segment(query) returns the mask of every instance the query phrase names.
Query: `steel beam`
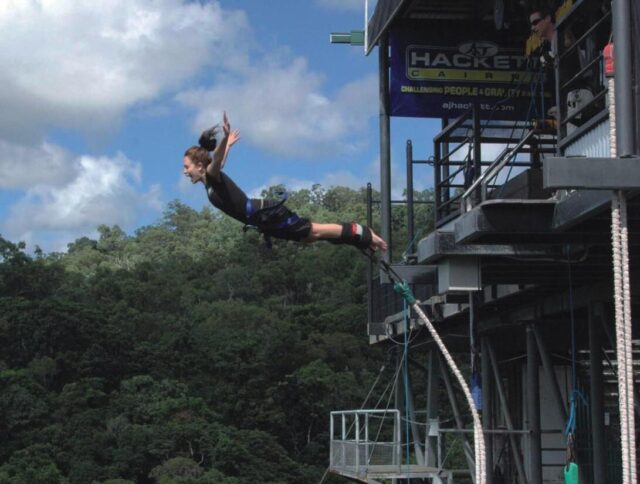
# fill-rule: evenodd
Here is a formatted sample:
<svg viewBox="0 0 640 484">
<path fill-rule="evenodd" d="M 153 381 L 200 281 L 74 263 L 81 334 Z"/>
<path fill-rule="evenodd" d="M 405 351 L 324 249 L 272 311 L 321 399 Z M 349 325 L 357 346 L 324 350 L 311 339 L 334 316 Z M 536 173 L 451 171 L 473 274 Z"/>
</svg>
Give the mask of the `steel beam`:
<svg viewBox="0 0 640 484">
<path fill-rule="evenodd" d="M 493 424 L 492 419 L 493 395 L 493 388 L 491 374 L 491 367 L 488 347 L 489 341 L 487 336 L 481 337 L 481 366 L 482 388 L 482 415 L 483 429 L 486 431 L 492 428 Z M 484 433 L 485 443 L 486 465 L 487 472 L 486 479 L 486 484 L 493 484 L 493 435 L 488 433 Z"/>
<path fill-rule="evenodd" d="M 543 167 L 543 187 L 547 189 L 593 189 L 602 190 L 625 189 L 635 189 L 640 188 L 640 158 L 636 157 L 604 158 L 582 157 L 553 157 L 545 159 Z"/>
<path fill-rule="evenodd" d="M 369 328 L 373 322 L 373 314 L 374 308 L 373 303 L 374 299 L 373 294 L 373 284 L 374 262 L 370 259 L 367 265 L 367 317 Z M 372 206 L 373 202 L 372 191 L 372 187 L 371 183 L 367 183 L 366 190 L 366 212 L 367 224 L 370 228 L 372 225 Z M 370 336 L 371 332 L 369 332 Z"/>
<path fill-rule="evenodd" d="M 446 363 L 443 356 L 439 353 L 438 353 L 442 377 L 446 388 L 457 429 L 464 429 L 464 423 L 461 416 L 455 395 L 454 388 L 449 373 L 446 368 Z M 464 435 L 461 437 L 463 440 L 463 448 L 470 474 L 474 483 L 475 483 L 475 464 L 473 451 L 466 437 Z"/>
<path fill-rule="evenodd" d="M 391 223 L 391 156 L 389 100 L 389 50 L 388 35 L 384 32 L 379 41 L 379 94 L 380 156 L 381 210 L 381 236 L 388 244 L 389 248 L 382 256 L 386 262 L 390 262 L 392 258 Z"/>
<path fill-rule="evenodd" d="M 634 118 L 632 97 L 633 93 L 633 70 L 632 61 L 633 47 L 631 31 L 631 0 L 612 0 L 612 16 L 613 38 L 615 49 L 615 86 L 617 150 L 618 156 L 628 156 L 634 153 Z"/>
<path fill-rule="evenodd" d="M 539 357 L 534 332 L 532 328 L 532 324 L 529 324 L 526 329 L 527 365 L 526 379 L 527 397 L 527 414 L 530 432 L 529 435 L 529 444 L 530 474 L 529 484 L 542 484 L 542 462 L 540 416 L 539 362 Z"/>
<path fill-rule="evenodd" d="M 551 384 L 552 393 L 559 413 L 563 422 L 567 422 L 568 416 L 567 409 L 560 388 L 551 358 L 551 357 L 537 325 L 533 325 L 533 330 L 546 378 Z"/>
<path fill-rule="evenodd" d="M 514 426 L 511 418 L 505 393 L 502 385 L 502 381 L 492 344 L 488 340 L 487 347 L 498 397 L 507 428 L 510 432 L 514 430 Z M 514 462 L 518 476 L 519 482 L 522 484 L 527 484 L 527 480 L 519 448 L 514 434 L 510 433 L 509 436 L 509 440 L 512 451 Z"/>
<path fill-rule="evenodd" d="M 439 360 L 436 356 L 433 349 L 430 349 L 428 353 L 427 380 L 426 399 L 427 397 L 426 408 L 427 430 L 425 433 L 425 457 L 426 465 L 436 466 L 440 463 L 437 462 L 438 450 L 438 441 L 437 437 L 429 437 L 429 423 L 434 419 L 438 419 L 439 409 L 438 387 L 439 375 Z"/>
<path fill-rule="evenodd" d="M 593 482 L 597 483 L 602 482 L 606 482 L 606 448 L 604 422 L 604 395 L 603 372 L 603 358 L 601 344 L 601 312 L 597 315 L 593 305 L 591 305 L 588 312 L 590 365 L 590 415 L 592 432 L 593 472 Z"/>
<path fill-rule="evenodd" d="M 558 258 L 563 256 L 556 248 L 547 244 L 522 243 L 508 244 L 474 244 L 456 243 L 455 232 L 435 231 L 418 242 L 418 262 L 422 264 L 433 264 L 444 258 L 452 256 L 501 256 L 529 257 L 533 258 L 537 257 Z"/>
<path fill-rule="evenodd" d="M 413 171 L 413 149 L 411 140 L 408 140 L 406 144 L 406 161 L 407 205 L 407 223 L 408 245 L 407 250 L 409 254 L 414 255 L 416 246 L 414 240 L 415 236 L 414 223 L 414 204 Z"/>
<path fill-rule="evenodd" d="M 422 466 L 424 463 L 424 456 L 421 444 L 422 439 L 420 433 L 417 423 L 417 420 L 415 414 L 414 401 L 411 380 L 408 364 L 405 370 L 407 373 L 406 387 L 407 387 L 405 391 L 407 400 L 407 411 L 408 415 L 406 417 L 409 421 L 410 424 L 417 464 Z"/>
<path fill-rule="evenodd" d="M 481 135 L 481 118 L 480 106 L 478 102 L 474 102 L 473 105 L 473 158 L 474 176 L 472 182 L 480 178 L 482 169 L 481 150 L 481 143 L 480 139 Z M 471 195 L 474 205 L 482 199 L 479 188 Z M 464 204 L 464 197 L 462 202 Z"/>
</svg>

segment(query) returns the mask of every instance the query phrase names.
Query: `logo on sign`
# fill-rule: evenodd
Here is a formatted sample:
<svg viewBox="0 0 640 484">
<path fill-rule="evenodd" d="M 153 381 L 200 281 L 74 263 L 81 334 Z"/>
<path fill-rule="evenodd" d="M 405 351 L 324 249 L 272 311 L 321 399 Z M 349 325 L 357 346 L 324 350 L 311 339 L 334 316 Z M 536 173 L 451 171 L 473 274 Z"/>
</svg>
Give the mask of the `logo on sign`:
<svg viewBox="0 0 640 484">
<path fill-rule="evenodd" d="M 525 56 L 516 54 L 517 51 L 501 50 L 496 43 L 485 41 L 470 41 L 460 44 L 456 47 L 411 45 L 407 47 L 406 54 L 407 78 L 415 80 L 439 80 L 508 82 L 519 78 L 526 64 Z"/>
</svg>

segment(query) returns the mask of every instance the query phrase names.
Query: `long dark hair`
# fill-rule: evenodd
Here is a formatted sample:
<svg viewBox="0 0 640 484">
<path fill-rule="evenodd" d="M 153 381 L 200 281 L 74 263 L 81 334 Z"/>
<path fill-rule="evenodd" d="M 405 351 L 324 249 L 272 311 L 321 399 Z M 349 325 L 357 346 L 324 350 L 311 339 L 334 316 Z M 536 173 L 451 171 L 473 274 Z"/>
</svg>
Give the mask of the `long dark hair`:
<svg viewBox="0 0 640 484">
<path fill-rule="evenodd" d="M 217 145 L 217 140 L 216 136 L 218 132 L 218 125 L 215 126 L 203 131 L 198 141 L 199 146 L 193 146 L 187 149 L 184 156 L 189 158 L 193 163 L 207 165 L 211 163 L 212 159 L 209 153 L 214 151 Z"/>
<path fill-rule="evenodd" d="M 193 163 L 198 164 L 202 164 L 207 167 L 209 163 L 211 163 L 212 159 L 208 151 L 204 148 L 200 146 L 192 146 L 185 151 L 184 156 L 189 158 Z"/>
</svg>

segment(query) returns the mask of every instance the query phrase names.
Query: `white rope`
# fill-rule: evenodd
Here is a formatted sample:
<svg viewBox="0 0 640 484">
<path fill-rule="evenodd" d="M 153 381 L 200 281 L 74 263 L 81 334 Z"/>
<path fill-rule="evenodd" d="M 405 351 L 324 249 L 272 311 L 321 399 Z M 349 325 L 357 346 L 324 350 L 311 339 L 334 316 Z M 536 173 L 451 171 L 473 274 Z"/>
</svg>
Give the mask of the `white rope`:
<svg viewBox="0 0 640 484">
<path fill-rule="evenodd" d="M 621 435 L 623 484 L 636 484 L 637 480 L 636 472 L 636 454 L 634 408 L 631 304 L 629 269 L 628 234 L 626 197 L 622 191 L 618 191 L 613 194 L 612 205 L 612 246 L 613 258 L 616 341 L 616 350 L 618 365 L 618 385 Z M 615 112 L 615 80 L 610 77 L 608 84 L 611 156 L 616 158 L 617 154 Z"/>
<path fill-rule="evenodd" d="M 412 304 L 414 310 L 424 323 L 443 355 L 448 365 L 458 381 L 462 389 L 473 417 L 474 439 L 475 465 L 475 484 L 486 484 L 486 462 L 485 445 L 482 425 L 479 414 L 476 409 L 474 401 L 469 388 L 463 376 L 433 325 L 420 306 L 418 300 Z"/>
</svg>

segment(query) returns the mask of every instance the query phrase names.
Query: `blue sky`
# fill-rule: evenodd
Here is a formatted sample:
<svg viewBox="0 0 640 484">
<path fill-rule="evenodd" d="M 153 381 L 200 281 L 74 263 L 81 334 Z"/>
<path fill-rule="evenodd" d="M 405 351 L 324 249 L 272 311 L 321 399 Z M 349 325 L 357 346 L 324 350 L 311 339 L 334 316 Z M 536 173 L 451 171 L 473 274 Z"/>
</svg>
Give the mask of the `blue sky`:
<svg viewBox="0 0 640 484">
<path fill-rule="evenodd" d="M 38 244 L 46 251 L 65 250 L 66 244 L 82 236 L 95 237 L 98 224 L 119 225 L 129 233 L 141 226 L 156 222 L 169 201 L 178 199 L 198 209 L 207 204 L 203 186 L 193 187 L 181 173 L 181 153 L 196 141 L 200 130 L 218 122 L 226 109 L 233 127 L 241 130 L 241 141 L 233 148 L 226 170 L 251 196 L 278 182 L 292 190 L 316 184 L 360 187 L 369 182 L 379 186 L 379 153 L 377 51 L 366 58 L 361 47 L 329 44 L 329 33 L 363 28 L 365 0 L 228 0 L 192 2 L 177 0 L 31 0 L 0 3 L 0 75 L 3 87 L 0 96 L 0 234 L 11 241 L 25 241 L 32 250 Z M 399 196 L 403 189 L 405 140 L 412 137 L 417 157 L 427 158 L 438 121 L 396 119 L 392 120 L 394 195 Z M 432 184 L 428 168 L 418 168 L 416 183 L 420 189 Z"/>
</svg>

